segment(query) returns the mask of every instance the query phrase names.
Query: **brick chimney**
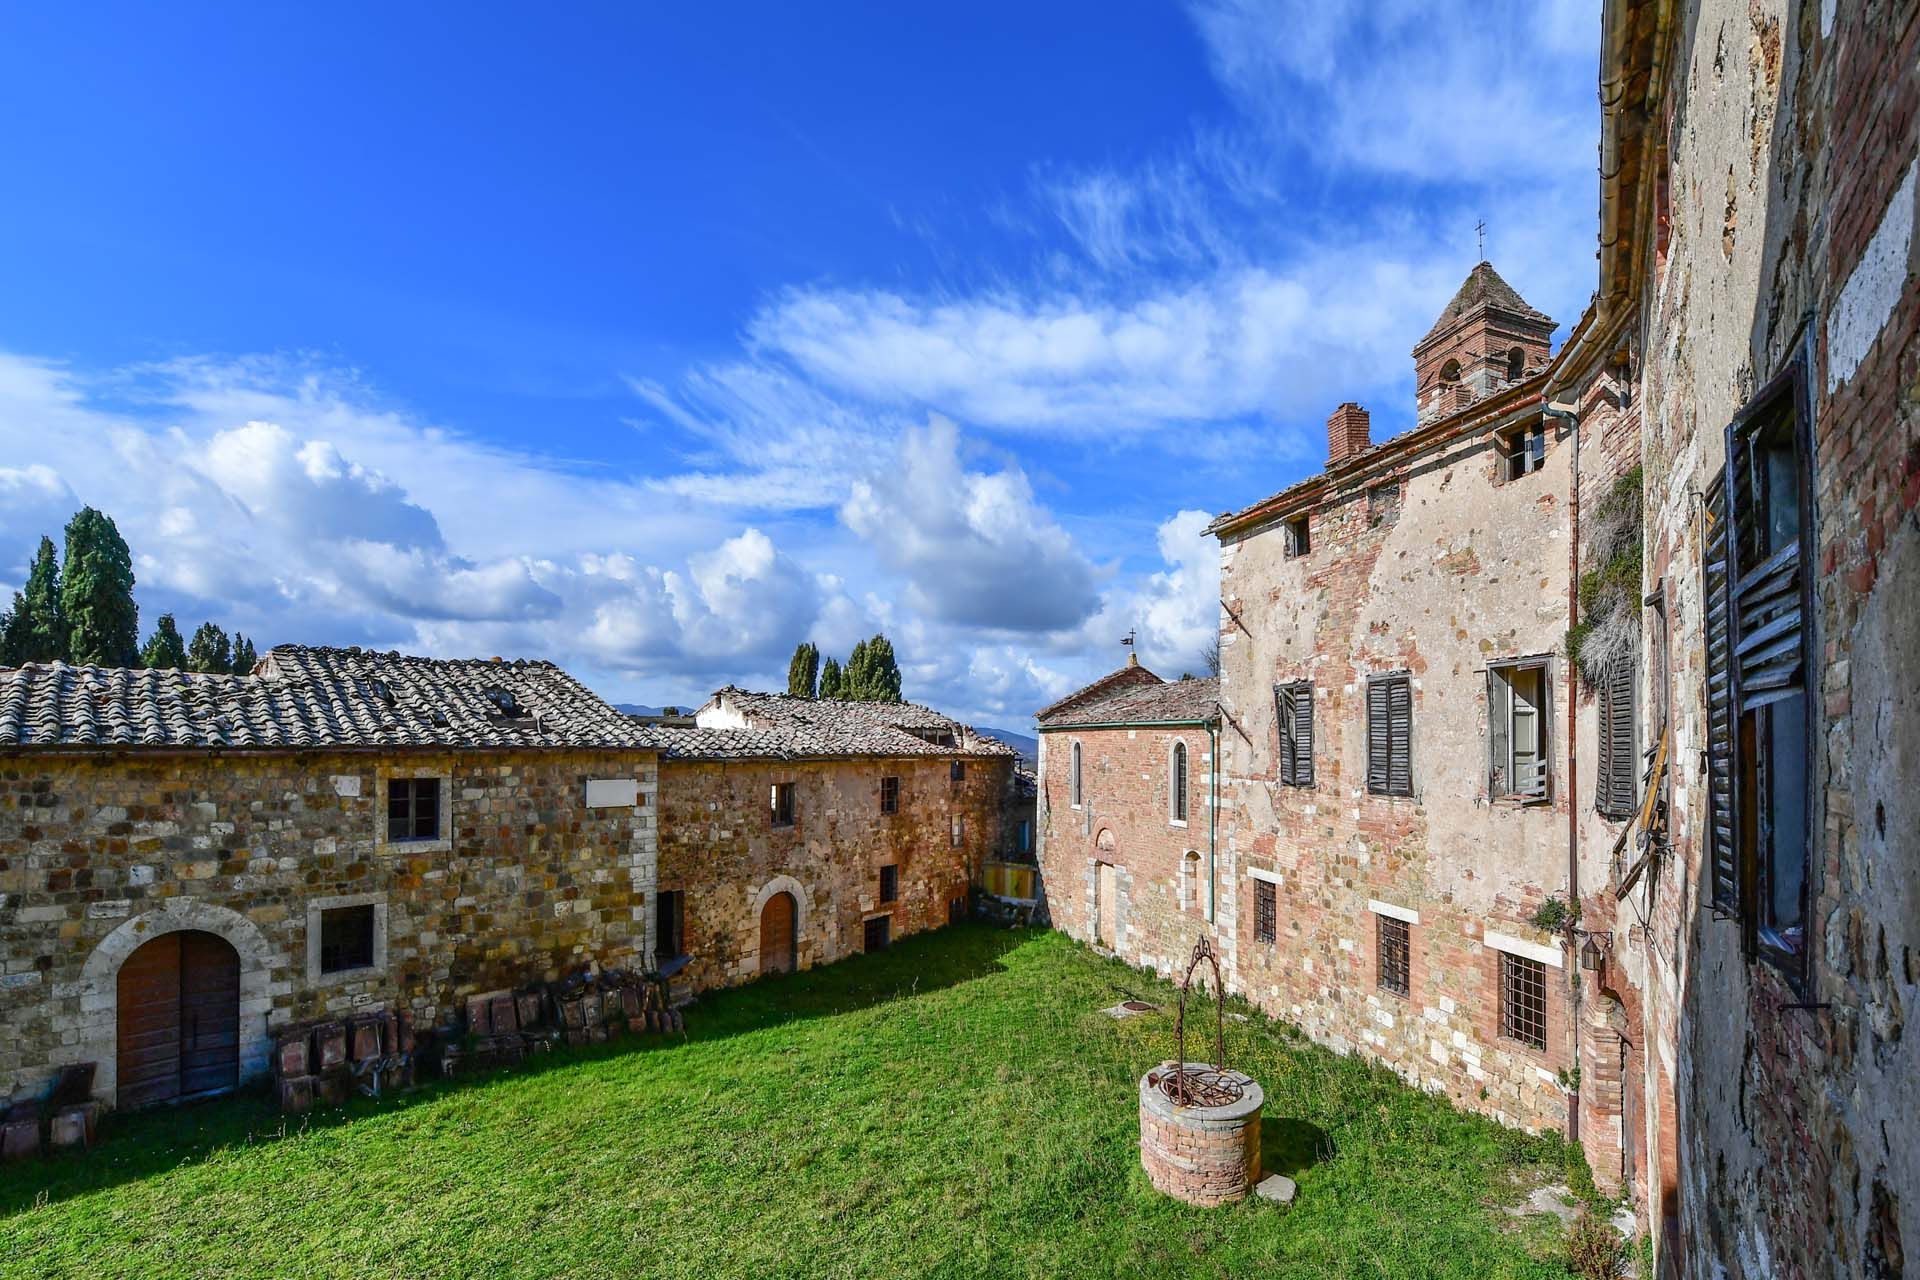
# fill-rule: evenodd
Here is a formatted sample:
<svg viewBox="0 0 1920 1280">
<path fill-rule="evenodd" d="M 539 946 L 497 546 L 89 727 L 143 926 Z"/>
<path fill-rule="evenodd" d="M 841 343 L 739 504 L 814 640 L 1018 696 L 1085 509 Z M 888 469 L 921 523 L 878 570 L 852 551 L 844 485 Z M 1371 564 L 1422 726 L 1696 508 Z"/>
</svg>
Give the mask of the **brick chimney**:
<svg viewBox="0 0 1920 1280">
<path fill-rule="evenodd" d="M 1370 448 L 1370 416 L 1367 410 L 1355 402 L 1347 402 L 1339 406 L 1328 419 L 1329 452 L 1327 465 L 1330 469 Z"/>
</svg>

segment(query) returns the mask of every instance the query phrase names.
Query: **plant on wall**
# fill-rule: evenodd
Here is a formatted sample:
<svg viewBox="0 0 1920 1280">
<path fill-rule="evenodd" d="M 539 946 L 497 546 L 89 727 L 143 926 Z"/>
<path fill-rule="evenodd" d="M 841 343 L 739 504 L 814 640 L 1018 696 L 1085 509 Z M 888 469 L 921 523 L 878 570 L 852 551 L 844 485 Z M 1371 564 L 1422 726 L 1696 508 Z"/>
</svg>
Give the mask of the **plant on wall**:
<svg viewBox="0 0 1920 1280">
<path fill-rule="evenodd" d="M 1594 508 L 1586 523 L 1582 562 L 1584 567 L 1577 584 L 1580 621 L 1568 632 L 1567 651 L 1585 680 L 1599 685 L 1616 658 L 1633 650 L 1639 630 L 1639 612 L 1642 600 L 1643 474 L 1639 465 L 1624 474 Z"/>
</svg>

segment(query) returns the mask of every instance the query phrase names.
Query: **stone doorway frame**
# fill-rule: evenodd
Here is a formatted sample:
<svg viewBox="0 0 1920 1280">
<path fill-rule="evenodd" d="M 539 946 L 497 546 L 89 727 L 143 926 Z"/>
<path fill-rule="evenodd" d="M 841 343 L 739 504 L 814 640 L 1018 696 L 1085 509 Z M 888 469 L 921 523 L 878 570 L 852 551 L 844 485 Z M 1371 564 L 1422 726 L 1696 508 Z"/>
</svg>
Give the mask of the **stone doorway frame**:
<svg viewBox="0 0 1920 1280">
<path fill-rule="evenodd" d="M 754 895 L 747 919 L 752 944 L 744 950 L 749 959 L 743 968 L 750 974 L 757 975 L 760 971 L 760 921 L 765 905 L 774 895 L 783 891 L 791 895 L 795 903 L 794 938 L 794 972 L 804 969 L 805 953 L 803 943 L 808 937 L 808 921 L 809 893 L 805 886 L 792 876 L 781 874 L 773 877 L 763 884 Z"/>
</svg>

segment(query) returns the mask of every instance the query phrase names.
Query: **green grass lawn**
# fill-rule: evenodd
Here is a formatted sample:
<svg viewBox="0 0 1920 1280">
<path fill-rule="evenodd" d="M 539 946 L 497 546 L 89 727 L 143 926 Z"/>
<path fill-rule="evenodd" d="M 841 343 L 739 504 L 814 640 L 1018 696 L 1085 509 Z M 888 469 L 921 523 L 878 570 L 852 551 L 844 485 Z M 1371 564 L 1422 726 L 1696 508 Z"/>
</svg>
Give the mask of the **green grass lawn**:
<svg viewBox="0 0 1920 1280">
<path fill-rule="evenodd" d="M 1172 1051 L 1172 1011 L 1117 1023 L 1097 1011 L 1128 994 L 1170 1002 L 1170 987 L 1053 934 L 966 926 L 902 942 L 890 952 L 710 996 L 688 1011 L 689 1038 L 557 1054 L 530 1067 L 307 1117 L 283 1117 L 252 1097 L 118 1120 L 88 1158 L 0 1167 L 0 1272 L 8 1275 L 493 1276 L 1243 1275 L 1429 1277 L 1563 1276 L 1556 1223 L 1506 1214 L 1533 1186 L 1569 1178 L 1570 1149 L 1463 1115 L 1376 1068 L 1317 1049 L 1280 1024 L 1228 1021 L 1228 1058 L 1265 1085 L 1267 1165 L 1297 1177 L 1301 1198 L 1287 1210 L 1257 1200 L 1217 1210 L 1192 1209 L 1154 1193 L 1138 1166 L 1136 1078 Z"/>
</svg>

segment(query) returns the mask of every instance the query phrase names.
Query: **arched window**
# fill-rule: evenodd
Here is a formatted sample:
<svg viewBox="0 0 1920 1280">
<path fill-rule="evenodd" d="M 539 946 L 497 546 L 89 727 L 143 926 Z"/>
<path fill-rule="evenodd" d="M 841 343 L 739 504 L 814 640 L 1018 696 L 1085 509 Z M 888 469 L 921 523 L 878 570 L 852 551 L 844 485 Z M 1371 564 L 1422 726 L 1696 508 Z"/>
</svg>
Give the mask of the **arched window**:
<svg viewBox="0 0 1920 1280">
<path fill-rule="evenodd" d="M 1178 823 L 1186 822 L 1188 814 L 1188 754 L 1185 742 L 1175 742 L 1171 750 L 1169 776 L 1169 815 L 1171 820 Z"/>
<path fill-rule="evenodd" d="M 1512 381 L 1520 381 L 1525 375 L 1525 353 L 1523 348 L 1516 346 L 1509 351 L 1508 357 L 1507 380 Z"/>
<path fill-rule="evenodd" d="M 1082 747 L 1078 741 L 1072 743 L 1070 755 L 1070 803 L 1073 808 L 1080 808 L 1083 802 L 1082 763 Z"/>
<path fill-rule="evenodd" d="M 1461 375 L 1461 367 L 1457 359 L 1449 359 L 1442 368 L 1438 377 L 1442 384 L 1451 384 L 1459 382 Z"/>
</svg>

